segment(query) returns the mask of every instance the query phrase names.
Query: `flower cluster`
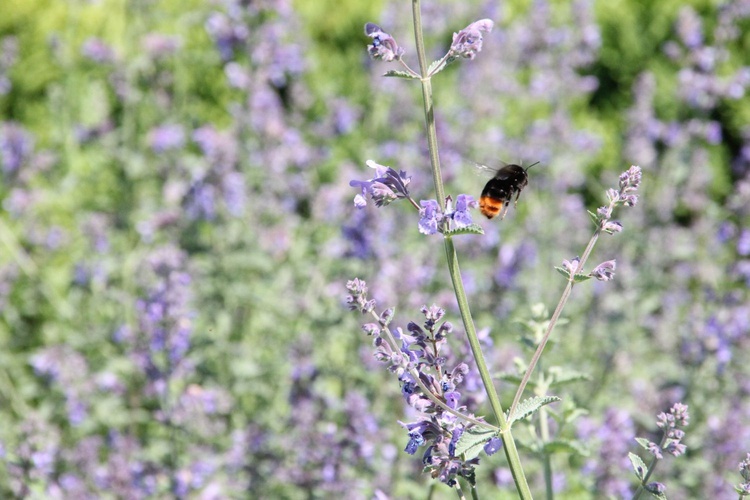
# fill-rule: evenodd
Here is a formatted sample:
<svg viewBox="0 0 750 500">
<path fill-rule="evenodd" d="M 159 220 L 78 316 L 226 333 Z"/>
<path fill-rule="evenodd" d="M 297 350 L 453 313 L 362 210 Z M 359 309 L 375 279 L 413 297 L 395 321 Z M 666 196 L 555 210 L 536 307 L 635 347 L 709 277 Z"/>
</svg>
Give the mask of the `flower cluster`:
<svg viewBox="0 0 750 500">
<path fill-rule="evenodd" d="M 616 266 L 616 260 L 610 260 L 601 263 L 595 267 L 589 275 L 594 278 L 600 281 L 609 281 L 614 279 L 614 273 Z"/>
<path fill-rule="evenodd" d="M 610 234 L 622 231 L 622 225 L 618 222 L 610 222 L 614 208 L 621 205 L 628 206 L 633 206 L 638 202 L 638 197 L 636 193 L 641 181 L 642 173 L 640 167 L 636 166 L 631 166 L 628 170 L 622 173 L 619 178 L 619 189 L 610 189 L 606 192 L 610 203 L 597 209 L 596 218 L 598 223 L 602 230 Z"/>
<path fill-rule="evenodd" d="M 366 181 L 350 180 L 350 186 L 361 188 L 361 193 L 356 195 L 354 199 L 355 206 L 360 209 L 366 206 L 367 202 L 366 198 L 368 194 L 378 207 L 388 205 L 393 201 L 400 198 L 405 198 L 410 199 L 408 188 L 411 178 L 407 176 L 405 171 L 398 172 L 390 167 L 381 165 L 369 159 L 366 163 L 369 167 L 375 169 L 375 177 Z"/>
<path fill-rule="evenodd" d="M 347 298 L 346 301 L 350 310 L 357 310 L 364 314 L 373 311 L 376 305 L 375 300 L 367 300 L 367 295 L 368 289 L 365 281 L 357 278 L 353 280 L 348 281 L 346 287 L 350 294 Z"/>
<path fill-rule="evenodd" d="M 740 495 L 740 498 L 747 496 L 750 496 L 750 453 L 748 453 L 746 458 L 740 462 L 738 466 L 739 472 L 744 480 L 744 481 L 735 487 L 736 492 Z"/>
<path fill-rule="evenodd" d="M 458 32 L 453 34 L 453 38 L 448 57 L 460 57 L 473 60 L 477 53 L 481 51 L 483 39 L 482 32 L 491 32 L 495 24 L 489 19 L 483 19 L 478 21 L 474 22 Z"/>
<path fill-rule="evenodd" d="M 471 195 L 463 194 L 457 196 L 455 207 L 454 209 L 451 196 L 446 198 L 446 208 L 443 214 L 437 201 L 432 199 L 419 201 L 421 206 L 420 210 L 419 231 L 424 234 L 434 234 L 444 229 L 443 224 L 452 221 L 454 228 L 462 228 L 467 227 L 472 224 L 472 220 L 469 210 L 477 207 L 478 203 Z"/>
<path fill-rule="evenodd" d="M 385 32 L 377 25 L 373 23 L 367 23 L 365 26 L 365 34 L 372 38 L 372 44 L 368 46 L 368 52 L 373 59 L 380 60 L 387 62 L 396 61 L 400 60 L 404 53 L 404 49 L 400 47 L 392 36 Z"/>
<path fill-rule="evenodd" d="M 414 455 L 421 446 L 427 446 L 423 455 L 423 463 L 433 478 L 452 486 L 458 476 L 473 480 L 474 466 L 478 464 L 478 457 L 466 461 L 456 454 L 456 446 L 463 432 L 473 425 L 454 414 L 459 411 L 473 420 L 473 415 L 466 413 L 466 407 L 460 404 L 461 394 L 457 389 L 469 371 L 468 364 L 458 362 L 449 370 L 447 355 L 442 352 L 448 335 L 453 331 L 453 324 L 443 320 L 446 311 L 436 305 L 421 307 L 425 320 L 421 326 L 414 322 L 409 322 L 405 333 L 402 328 L 391 329 L 389 325 L 393 319 L 393 308 L 386 309 L 381 315 L 375 315 L 377 322 L 363 324 L 362 329 L 369 336 L 374 337 L 375 357 L 378 361 L 388 364 L 388 370 L 397 375 L 405 402 L 421 415 L 413 422 L 399 422 L 407 430 L 409 438 L 404 451 Z M 369 302 L 366 296 L 367 288 L 363 281 L 355 279 L 349 282 L 347 287 L 352 294 L 346 299 L 352 309 L 365 311 Z M 500 440 L 494 437 L 485 444 L 484 449 L 489 455 L 500 449 Z"/>
<path fill-rule="evenodd" d="M 676 403 L 670 410 L 669 414 L 662 412 L 657 417 L 657 426 L 664 430 L 664 436 L 660 445 L 650 442 L 648 445 L 649 452 L 658 459 L 663 458 L 661 450 L 664 450 L 676 457 L 685 453 L 686 449 L 686 445 L 680 443 L 686 433 L 680 428 L 688 426 L 689 421 L 688 406 L 681 403 Z"/>
</svg>

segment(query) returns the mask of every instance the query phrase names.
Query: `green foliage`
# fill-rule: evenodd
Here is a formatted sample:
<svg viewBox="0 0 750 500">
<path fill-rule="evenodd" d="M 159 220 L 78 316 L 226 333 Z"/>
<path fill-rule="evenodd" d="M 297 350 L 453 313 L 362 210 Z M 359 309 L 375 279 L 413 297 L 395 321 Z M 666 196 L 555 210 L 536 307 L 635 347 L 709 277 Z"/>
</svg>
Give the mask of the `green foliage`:
<svg viewBox="0 0 750 500">
<path fill-rule="evenodd" d="M 493 437 L 498 437 L 498 433 L 494 431 L 477 427 L 473 427 L 466 430 L 459 439 L 456 445 L 456 456 L 463 455 L 465 460 L 470 460 L 478 456 L 489 439 Z"/>
<path fill-rule="evenodd" d="M 298 74 L 283 69 L 282 83 L 268 85 L 269 95 L 282 101 L 281 112 L 252 115 L 246 102 L 256 97 L 229 85 L 224 62 L 205 28 L 208 14 L 222 5 L 206 1 L 96 1 L 5 0 L 0 11 L 0 37 L 17 36 L 20 55 L 9 71 L 11 92 L 0 96 L 0 122 L 15 122 L 33 135 L 35 158 L 16 176 L 2 172 L 0 228 L 0 437 L 9 458 L 24 441 L 21 427 L 34 415 L 52 429 L 69 452 L 85 437 L 133 436 L 145 458 L 187 470 L 191 457 L 228 454 L 237 432 L 258 428 L 259 435 L 245 436 L 247 462 L 261 464 L 256 478 L 237 473 L 266 498 L 318 498 L 342 496 L 325 488 L 319 463 L 306 464 L 297 449 L 333 449 L 332 441 L 345 433 L 351 447 L 366 435 L 375 443 L 369 462 L 342 455 L 335 460 L 369 498 L 385 482 L 392 497 L 423 497 L 429 478 L 416 479 L 418 467 L 400 452 L 408 437 L 394 422 L 405 417 L 398 383 L 373 357 L 357 317 L 343 308 L 344 281 L 356 275 L 373 281 L 381 309 L 398 306 L 392 326 L 405 328 L 423 305 L 441 301 L 456 329 L 448 340 L 455 353 L 462 353 L 463 333 L 451 302 L 443 252 L 417 232 L 414 213 L 400 204 L 354 212 L 348 180 L 362 178 L 366 158 L 409 171 L 416 199 L 431 198 L 417 85 L 372 75 L 405 76 L 404 72 L 367 60 L 363 24 L 379 20 L 386 2 L 295 1 L 292 9 L 301 23 L 279 29 L 282 38 L 301 45 L 304 69 Z M 624 233 L 608 239 L 595 250 L 624 268 L 613 283 L 574 287 L 566 329 L 557 329 L 539 375 L 528 384 L 538 394 L 554 388 L 564 402 L 543 410 L 558 423 L 559 434 L 527 448 L 540 454 L 523 457 L 532 477 L 543 469 L 534 456 L 550 456 L 569 482 L 568 498 L 603 497 L 579 472 L 587 446 L 596 457 L 596 445 L 575 440 L 575 427 L 585 414 L 598 422 L 605 408 L 616 406 L 641 419 L 670 396 L 664 387 L 676 386 L 695 402 L 697 433 L 685 442 L 699 451 L 691 464 L 660 472 L 685 480 L 683 499 L 706 496 L 702 477 L 719 477 L 741 457 L 715 457 L 709 452 L 740 440 L 721 442 L 721 430 L 707 424 L 741 405 L 727 395 L 741 392 L 747 347 L 738 339 L 727 366 L 717 359 L 715 339 L 691 364 L 679 357 L 707 335 L 701 325 L 728 317 L 726 302 L 747 303 L 747 288 L 738 274 L 738 232 L 747 227 L 731 161 L 738 157 L 750 119 L 749 98 L 723 99 L 712 111 L 693 110 L 678 98 L 680 65 L 664 55 L 664 43 L 674 39 L 677 13 L 688 4 L 699 12 L 707 34 L 716 24 L 717 2 L 648 1 L 596 2 L 602 45 L 591 65 L 570 71 L 599 79 L 596 91 L 549 99 L 526 91 L 541 67 L 499 65 L 515 48 L 503 44 L 491 64 L 462 60 L 433 80 L 443 163 L 450 193 L 479 192 L 483 182 L 470 173 L 470 161 L 531 153 L 559 139 L 508 217 L 446 232 L 455 241 L 479 327 L 491 326 L 491 362 L 506 401 L 520 379 L 511 362 L 520 356 L 513 321 L 533 304 L 553 306 L 564 286 L 550 269 L 578 252 L 590 226 L 577 203 L 594 211 L 629 159 L 624 149 L 639 76 L 650 71 L 656 84 L 651 111 L 665 123 L 705 119 L 720 121 L 723 140 L 707 147 L 697 169 L 692 159 L 698 142 L 672 148 L 658 142 L 655 164 L 644 173 L 644 193 L 638 205 L 623 215 Z M 158 410 L 165 402 L 143 392 L 148 375 L 116 337 L 121 327 L 142 330 L 137 303 L 147 295 L 147 257 L 168 242 L 187 254 L 194 310 L 189 358 L 194 371 L 170 385 L 165 399 L 221 388 L 233 402 L 210 421 L 223 431 L 205 439 L 209 422 L 168 427 Z M 246 182 L 249 206 L 237 216 L 220 207 L 213 219 L 188 218 L 187 192 L 207 172 L 206 159 L 190 134 L 208 123 L 236 140 L 238 171 Z M 66 361 L 81 356 L 89 412 L 81 424 L 72 424 L 66 406 L 72 384 L 34 371 L 33 356 L 62 345 Z M 439 22 L 424 18 L 433 58 L 480 8 L 465 2 L 459 14 Z M 535 13 L 533 1 L 505 2 L 496 29 L 502 42 Z M 166 122 L 184 127 L 186 145 L 177 151 L 154 152 L 148 132 Z M 144 52 L 143 37 L 151 32 L 177 35 L 181 49 L 157 61 Z M 747 64 L 750 28 L 728 46 L 718 73 L 729 74 Z M 95 64 L 80 52 L 89 37 L 102 38 L 117 54 L 114 64 Z M 521 324 L 525 344 L 532 347 L 549 324 L 549 311 L 542 306 Z M 512 420 L 536 426 L 540 408 L 561 398 L 537 395 L 521 404 Z M 473 428 L 463 434 L 457 448 L 472 459 L 493 434 Z M 351 422 L 344 397 L 361 393 L 374 423 Z M 582 153 L 569 137 L 554 138 L 573 129 L 589 132 L 601 142 L 596 153 Z M 286 58 L 259 60 L 239 49 L 232 60 L 246 71 L 263 70 Z M 575 14 L 567 2 L 550 2 L 554 26 L 569 27 Z M 499 454 L 482 459 L 480 485 L 506 465 Z M 552 128 L 547 142 L 525 143 L 534 129 L 562 119 L 563 129 Z M 412 48 L 408 22 L 390 12 L 400 45 Z M 33 202 L 19 212 L 10 209 L 16 189 L 35 194 Z M 342 102 L 352 110 L 351 128 L 330 125 Z M 252 34 L 284 13 L 267 10 L 247 28 Z M 98 250 L 90 226 L 101 219 L 107 250 Z M 7 469 L 0 470 L 0 497 L 11 497 Z M 737 230 L 722 244 L 714 237 L 728 222 Z M 30 496 L 50 496 L 44 485 L 33 484 Z M 168 497 L 171 485 L 161 476 L 157 493 Z M 358 256 L 351 233 L 359 234 L 365 251 Z M 157 214 L 165 217 L 153 234 L 147 230 Z M 634 468 L 645 467 L 640 457 L 629 455 Z M 561 56 L 551 47 L 548 62 L 552 65 Z M 450 4 L 437 1 L 429 5 L 439 12 Z M 293 482 L 277 471 L 300 473 Z M 508 493 L 488 488 L 486 497 Z M 112 375 L 121 385 L 105 385 Z"/>
<path fill-rule="evenodd" d="M 523 419 L 537 412 L 541 407 L 561 400 L 559 397 L 553 396 L 535 396 L 519 402 L 513 414 L 508 416 L 508 419 L 510 423 Z"/>
</svg>

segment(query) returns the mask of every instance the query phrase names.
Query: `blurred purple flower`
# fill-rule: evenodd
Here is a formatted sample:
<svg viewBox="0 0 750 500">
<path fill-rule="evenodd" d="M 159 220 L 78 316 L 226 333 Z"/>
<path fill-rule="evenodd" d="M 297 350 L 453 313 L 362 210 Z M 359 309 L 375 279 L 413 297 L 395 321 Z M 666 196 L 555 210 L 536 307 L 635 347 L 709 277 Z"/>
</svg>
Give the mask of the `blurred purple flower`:
<svg viewBox="0 0 750 500">
<path fill-rule="evenodd" d="M 215 12 L 209 16 L 205 24 L 206 31 L 216 44 L 220 54 L 224 60 L 230 60 L 233 56 L 234 50 L 247 40 L 250 32 L 248 27 L 242 23 L 235 23 L 226 14 Z"/>
<path fill-rule="evenodd" d="M 90 37 L 82 44 L 81 51 L 82 55 L 90 60 L 99 64 L 106 64 L 114 62 L 115 58 L 115 54 L 111 46 L 109 45 L 101 39 L 96 37 Z"/>
<path fill-rule="evenodd" d="M 19 125 L 13 122 L 5 122 L 0 125 L 0 161 L 3 171 L 7 175 L 12 175 L 16 173 L 24 163 L 28 161 L 33 153 L 34 145 L 34 140 L 32 135 Z"/>
<path fill-rule="evenodd" d="M 347 296 L 346 301 L 350 310 L 357 310 L 363 313 L 368 313 L 374 310 L 376 304 L 374 300 L 367 300 L 367 294 L 368 290 L 366 282 L 357 278 L 354 279 L 347 282 L 346 287 L 351 294 Z"/>
<path fill-rule="evenodd" d="M 32 356 L 29 362 L 38 376 L 45 377 L 62 391 L 65 397 L 65 405 L 67 412 L 67 416 L 71 425 L 78 426 L 82 424 L 88 415 L 88 403 L 85 398 L 94 390 L 90 377 L 88 365 L 84 357 L 79 353 L 67 346 L 60 345 L 47 348 Z"/>
<path fill-rule="evenodd" d="M 629 485 L 630 481 L 624 478 L 623 471 L 630 467 L 630 462 L 627 457 L 629 444 L 635 434 L 635 425 L 626 411 L 613 408 L 609 408 L 605 411 L 603 423 L 599 424 L 588 418 L 580 419 L 578 425 L 578 437 L 596 450 L 592 457 L 586 461 L 582 469 L 584 475 L 593 476 L 596 496 L 602 498 L 612 496 L 618 498 L 630 498 L 632 494 Z"/>
<path fill-rule="evenodd" d="M 143 295 L 137 302 L 137 310 L 139 314 L 140 336 L 144 341 L 137 342 L 133 355 L 137 365 L 145 371 L 151 380 L 154 391 L 159 394 L 166 389 L 166 383 L 183 362 L 190 345 L 193 311 L 191 307 L 192 293 L 190 276 L 185 269 L 188 257 L 178 248 L 171 246 L 165 246 L 155 250 L 147 259 L 148 272 L 143 274 L 143 279 L 148 282 Z"/>
<path fill-rule="evenodd" d="M 750 483 L 750 453 L 748 453 L 745 459 L 740 462 L 738 466 L 739 471 L 741 476 L 745 479 L 746 483 Z"/>
<path fill-rule="evenodd" d="M 251 86 L 251 78 L 249 73 L 237 62 L 230 62 L 224 66 L 224 72 L 227 77 L 227 80 L 230 86 L 242 90 L 248 90 Z"/>
<path fill-rule="evenodd" d="M 685 6 L 679 11 L 677 25 L 677 31 L 683 44 L 687 47 L 691 49 L 698 47 L 703 43 L 702 22 L 700 17 L 691 6 Z"/>
<path fill-rule="evenodd" d="M 746 257 L 746 256 L 750 255 L 750 229 L 742 229 L 739 235 L 736 246 L 737 252 L 740 256 Z"/>
<path fill-rule="evenodd" d="M 600 281 L 611 281 L 614 277 L 614 273 L 616 266 L 616 262 L 617 261 L 613 260 L 603 262 L 594 268 L 589 275 Z"/>
<path fill-rule="evenodd" d="M 666 488 L 664 484 L 657 482 L 652 482 L 645 485 L 645 489 L 649 492 L 655 495 L 664 495 Z"/>
<path fill-rule="evenodd" d="M 562 262 L 562 267 L 571 275 L 578 272 L 579 263 L 581 258 L 577 257 L 569 261 L 570 260 L 564 259 Z"/>
<path fill-rule="evenodd" d="M 378 26 L 372 23 L 365 24 L 365 34 L 372 39 L 372 44 L 368 46 L 368 52 L 373 59 L 377 59 L 389 62 L 395 60 L 400 60 L 404 53 L 404 49 L 398 46 L 392 36 L 385 32 Z"/>
<path fill-rule="evenodd" d="M 495 23 L 489 19 L 482 19 L 471 24 L 457 33 L 453 33 L 453 39 L 449 54 L 453 57 L 461 57 L 470 59 L 474 59 L 477 53 L 481 51 L 483 39 L 482 32 L 491 32 Z"/>
<path fill-rule="evenodd" d="M 189 219 L 196 220 L 200 219 L 210 221 L 214 219 L 216 215 L 216 189 L 213 185 L 208 183 L 203 179 L 198 179 L 193 182 L 184 200 L 184 205 L 186 213 Z"/>
<path fill-rule="evenodd" d="M 150 146 L 155 153 L 160 153 L 181 148 L 185 142 L 185 134 L 181 125 L 173 124 L 165 124 L 154 128 L 148 133 L 148 141 Z"/>
<path fill-rule="evenodd" d="M 143 48 L 152 58 L 157 59 L 165 58 L 174 54 L 182 47 L 182 40 L 180 36 L 168 35 L 157 33 L 151 33 L 144 36 L 141 41 L 141 44 Z"/>
<path fill-rule="evenodd" d="M 16 36 L 5 36 L 0 41 L 0 96 L 8 94 L 12 88 L 12 83 L 8 75 L 12 66 L 15 64 L 18 54 L 18 41 Z"/>
</svg>

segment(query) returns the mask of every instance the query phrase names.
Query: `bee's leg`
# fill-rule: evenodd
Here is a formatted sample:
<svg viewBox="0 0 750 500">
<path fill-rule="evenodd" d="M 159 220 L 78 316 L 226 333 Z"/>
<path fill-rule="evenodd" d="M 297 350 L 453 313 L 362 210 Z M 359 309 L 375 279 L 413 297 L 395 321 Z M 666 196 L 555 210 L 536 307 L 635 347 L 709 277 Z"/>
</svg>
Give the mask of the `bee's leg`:
<svg viewBox="0 0 750 500">
<path fill-rule="evenodd" d="M 521 193 L 521 190 L 519 189 L 516 195 L 515 201 L 514 203 L 514 207 L 517 207 L 517 203 Z"/>
<path fill-rule="evenodd" d="M 501 210 L 501 220 L 503 220 L 509 209 L 510 200 L 506 200 L 503 205 L 503 206 Z"/>
</svg>

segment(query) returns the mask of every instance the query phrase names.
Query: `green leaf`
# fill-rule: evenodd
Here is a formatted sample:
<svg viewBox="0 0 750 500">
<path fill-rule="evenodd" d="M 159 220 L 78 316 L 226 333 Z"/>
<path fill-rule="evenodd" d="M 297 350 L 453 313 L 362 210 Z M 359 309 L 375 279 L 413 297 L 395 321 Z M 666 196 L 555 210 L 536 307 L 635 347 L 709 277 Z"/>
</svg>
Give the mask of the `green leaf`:
<svg viewBox="0 0 750 500">
<path fill-rule="evenodd" d="M 574 421 L 580 417 L 584 416 L 589 414 L 588 410 L 581 408 L 576 408 L 569 411 L 566 411 L 563 416 L 563 423 L 569 423 Z"/>
<path fill-rule="evenodd" d="M 444 232 L 444 236 L 453 236 L 463 234 L 480 234 L 478 235 L 484 234 L 483 228 L 477 224 L 471 224 L 465 227 L 452 229 Z"/>
<path fill-rule="evenodd" d="M 556 270 L 561 274 L 567 278 L 565 279 L 570 279 L 570 272 L 564 268 L 560 267 L 555 267 Z"/>
<path fill-rule="evenodd" d="M 649 440 L 644 438 L 636 437 L 635 439 L 644 449 L 648 450 L 649 448 L 650 441 Z"/>
<path fill-rule="evenodd" d="M 574 283 L 580 283 L 588 280 L 591 279 L 591 276 L 579 273 L 574 275 L 573 278 Z"/>
<path fill-rule="evenodd" d="M 557 366 L 553 366 L 548 370 L 548 374 L 552 377 L 552 381 L 549 386 L 554 387 L 573 382 L 590 380 L 591 378 L 588 374 L 574 370 Z"/>
<path fill-rule="evenodd" d="M 519 385 L 522 379 L 522 376 L 506 372 L 503 372 L 496 375 L 495 376 L 496 379 L 508 382 L 512 384 Z M 535 381 L 529 379 L 528 386 L 531 389 L 535 388 L 537 385 Z"/>
<path fill-rule="evenodd" d="M 555 439 L 544 444 L 543 450 L 546 454 L 550 455 L 554 453 L 565 453 L 583 456 L 588 456 L 588 452 L 582 443 L 576 440 L 559 439 Z"/>
<path fill-rule="evenodd" d="M 473 427 L 464 431 L 456 444 L 455 456 L 464 455 L 466 460 L 470 460 L 477 457 L 488 440 L 493 437 L 499 436 L 499 432 L 480 427 Z"/>
<path fill-rule="evenodd" d="M 419 77 L 408 72 L 404 71 L 392 70 L 390 70 L 383 74 L 384 77 L 395 77 L 409 79 L 419 79 Z"/>
<path fill-rule="evenodd" d="M 639 456 L 631 452 L 628 455 L 636 475 L 642 482 L 648 470 L 646 465 Z"/>
<path fill-rule="evenodd" d="M 598 227 L 600 222 L 598 214 L 595 213 L 590 211 L 587 211 L 591 218 L 594 224 L 594 225 Z"/>
<path fill-rule="evenodd" d="M 449 61 L 443 61 L 442 58 L 432 62 L 429 67 L 427 71 L 427 75 L 431 77 L 440 72 L 447 67 Z"/>
<path fill-rule="evenodd" d="M 531 415 L 543 406 L 560 400 L 560 398 L 555 396 L 547 396 L 543 397 L 535 396 L 521 402 L 516 408 L 513 416 L 508 417 L 508 419 L 511 423 Z"/>
</svg>

